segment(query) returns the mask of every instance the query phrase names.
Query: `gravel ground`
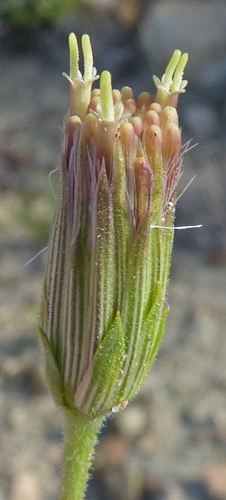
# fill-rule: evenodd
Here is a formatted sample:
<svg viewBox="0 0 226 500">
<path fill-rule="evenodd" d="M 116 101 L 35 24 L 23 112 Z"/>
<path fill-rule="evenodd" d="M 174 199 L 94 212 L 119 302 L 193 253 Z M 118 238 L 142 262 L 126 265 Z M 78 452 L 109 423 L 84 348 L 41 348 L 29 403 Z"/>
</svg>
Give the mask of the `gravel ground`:
<svg viewBox="0 0 226 500">
<path fill-rule="evenodd" d="M 87 500 L 220 500 L 226 499 L 226 376 L 225 363 L 226 341 L 225 329 L 226 319 L 225 146 L 214 135 L 184 158 L 183 187 L 195 172 L 197 177 L 179 202 L 177 224 L 204 223 L 203 229 L 176 233 L 169 295 L 170 313 L 163 342 L 149 380 L 131 405 L 108 421 L 102 432 L 94 463 L 95 473 L 87 494 Z M 52 36 L 59 49 L 63 30 L 57 32 L 45 33 L 34 49 L 24 47 L 16 48 L 15 40 L 7 39 L 8 45 L 0 48 L 1 64 L 0 95 L 1 172 L 0 221 L 1 232 L 0 265 L 0 383 L 0 500 L 54 500 L 59 483 L 60 469 L 61 417 L 46 391 L 36 330 L 40 297 L 46 256 L 45 252 L 25 268 L 25 263 L 47 244 L 49 229 L 54 207 L 54 198 L 48 180 L 49 172 L 58 166 L 60 154 L 61 133 L 60 128 L 67 101 L 67 83 L 59 74 L 67 69 L 66 44 L 54 56 L 50 42 Z M 53 191 L 56 184 L 57 173 L 53 180 Z"/>
</svg>

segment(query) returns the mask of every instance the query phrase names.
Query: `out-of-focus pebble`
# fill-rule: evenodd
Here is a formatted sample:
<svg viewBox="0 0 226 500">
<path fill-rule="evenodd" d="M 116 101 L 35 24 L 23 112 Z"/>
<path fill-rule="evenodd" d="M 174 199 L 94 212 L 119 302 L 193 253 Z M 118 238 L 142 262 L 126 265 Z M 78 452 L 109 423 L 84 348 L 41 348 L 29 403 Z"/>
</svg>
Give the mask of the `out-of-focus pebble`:
<svg viewBox="0 0 226 500">
<path fill-rule="evenodd" d="M 212 464 L 208 467 L 207 468 L 205 474 L 206 482 L 208 486 L 211 496 L 212 494 L 211 498 L 217 498 L 217 500 L 223 500 L 225 499 L 226 491 L 226 462 L 224 463 L 220 463 Z"/>
<path fill-rule="evenodd" d="M 41 491 L 39 481 L 37 477 L 33 472 L 28 471 L 24 471 L 14 477 L 12 488 L 12 492 L 10 500 L 42 500 Z"/>
<path fill-rule="evenodd" d="M 144 431 L 147 420 L 146 414 L 142 411 L 142 406 L 130 405 L 124 412 L 120 412 L 116 417 L 116 424 L 121 433 L 129 438 L 133 438 L 140 434 L 143 430 Z"/>
</svg>

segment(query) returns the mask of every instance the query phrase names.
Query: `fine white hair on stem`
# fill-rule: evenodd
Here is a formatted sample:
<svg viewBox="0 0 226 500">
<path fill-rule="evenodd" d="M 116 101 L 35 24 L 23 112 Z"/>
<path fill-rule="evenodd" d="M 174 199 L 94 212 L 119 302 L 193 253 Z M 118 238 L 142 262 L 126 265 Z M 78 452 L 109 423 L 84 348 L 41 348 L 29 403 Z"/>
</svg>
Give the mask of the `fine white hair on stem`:
<svg viewBox="0 0 226 500">
<path fill-rule="evenodd" d="M 180 169 L 183 164 L 183 158 L 185 154 L 194 148 L 199 144 L 197 143 L 196 143 L 192 145 L 191 144 L 192 139 L 189 139 L 183 146 L 182 144 L 181 153 L 181 164 L 179 169 L 178 170 L 178 174 L 173 181 L 172 178 L 169 186 L 167 190 L 166 187 L 166 183 L 165 186 L 165 205 L 164 214 L 168 213 L 167 212 L 168 206 L 168 202 L 173 194 L 174 190 L 183 176 L 183 172 L 180 171 Z M 172 173 L 173 170 L 178 160 L 176 157 L 176 159 L 172 161 L 172 157 L 167 160 L 166 166 L 166 170 L 168 170 L 168 177 L 171 177 Z M 172 206 L 176 206 L 179 200 L 187 190 L 188 188 L 196 177 L 196 175 L 194 175 L 188 182 L 182 192 L 178 195 L 176 200 L 175 201 Z M 164 179 L 164 182 L 166 182 L 166 179 Z"/>
<path fill-rule="evenodd" d="M 193 139 L 189 139 L 185 144 L 183 144 L 181 149 L 182 151 L 182 156 L 184 156 L 184 154 L 190 151 L 195 148 L 195 147 L 199 145 L 199 143 L 196 143 L 192 145 L 190 145 Z"/>
<path fill-rule="evenodd" d="M 56 196 L 56 193 L 55 193 L 53 185 L 51 181 L 51 179 L 52 175 L 58 171 L 59 171 L 59 167 L 57 167 L 57 168 L 53 170 L 49 173 L 48 178 L 50 186 L 54 199 L 55 203 L 57 198 Z"/>
<path fill-rule="evenodd" d="M 165 169 L 167 174 L 164 179 L 165 201 L 165 208 L 166 206 L 165 212 L 167 209 L 168 203 L 172 196 L 174 191 L 176 188 L 183 174 L 180 169 L 183 164 L 183 158 L 185 154 L 194 148 L 198 145 L 198 143 L 191 145 L 192 138 L 182 146 L 181 151 L 181 156 L 180 165 L 177 173 L 175 177 L 173 176 L 174 170 L 177 165 L 178 161 L 178 157 L 174 157 L 172 154 L 168 159 L 165 165 Z M 180 198 L 184 193 L 190 185 L 193 180 L 194 180 L 195 176 L 194 175 L 182 192 L 177 198 L 174 204 L 174 207 Z"/>
<path fill-rule="evenodd" d="M 54 188 L 52 184 L 51 179 L 52 175 L 58 171 L 59 171 L 59 167 L 57 167 L 57 168 L 51 171 L 48 176 L 48 179 L 52 194 L 55 202 L 57 201 L 56 192 L 55 194 Z M 49 248 L 49 245 L 47 245 L 38 252 L 30 259 L 24 264 L 24 267 L 26 267 L 30 264 L 38 257 L 43 253 Z"/>
<path fill-rule="evenodd" d="M 193 182 L 196 177 L 196 175 L 194 175 L 188 182 L 185 187 L 182 191 L 178 196 L 176 201 L 176 205 L 177 204 L 179 200 L 187 190 L 190 186 L 192 182 Z"/>
<path fill-rule="evenodd" d="M 47 245 L 47 246 L 43 248 L 30 259 L 24 264 L 24 267 L 26 267 L 30 264 L 39 256 L 46 251 L 49 247 L 49 245 Z"/>
<path fill-rule="evenodd" d="M 130 212 L 132 220 L 132 227 L 134 227 L 135 229 L 136 223 L 134 209 L 134 203 L 133 203 L 127 187 L 126 188 L 126 192 L 128 203 L 130 210 Z"/>
<path fill-rule="evenodd" d="M 196 224 L 198 225 L 178 226 L 172 226 L 174 227 L 169 226 L 153 225 L 151 227 L 152 229 L 157 228 L 162 229 L 179 230 L 194 229 L 198 228 L 202 228 L 204 226 L 201 224 Z"/>
</svg>

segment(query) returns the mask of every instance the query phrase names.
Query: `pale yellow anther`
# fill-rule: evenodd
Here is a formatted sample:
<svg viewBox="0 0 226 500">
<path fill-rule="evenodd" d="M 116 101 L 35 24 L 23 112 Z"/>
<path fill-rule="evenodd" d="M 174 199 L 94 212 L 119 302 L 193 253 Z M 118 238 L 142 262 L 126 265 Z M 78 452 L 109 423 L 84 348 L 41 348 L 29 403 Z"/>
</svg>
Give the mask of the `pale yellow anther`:
<svg viewBox="0 0 226 500">
<path fill-rule="evenodd" d="M 82 46 L 84 61 L 84 81 L 87 82 L 92 78 L 93 74 L 93 56 L 91 44 L 90 40 L 89 35 L 85 34 L 82 37 Z"/>
<path fill-rule="evenodd" d="M 162 79 L 162 82 L 165 88 L 169 91 L 172 83 L 173 77 L 173 75 L 176 69 L 181 57 L 181 51 L 178 49 L 174 51 L 173 55 L 170 60 L 168 64 L 166 69 L 165 74 Z"/>
<path fill-rule="evenodd" d="M 69 40 L 70 60 L 70 78 L 73 80 L 77 78 L 78 77 L 79 69 L 79 53 L 77 40 L 76 36 L 72 31 L 69 36 Z"/>
<path fill-rule="evenodd" d="M 114 107 L 112 91 L 111 74 L 107 71 L 103 71 L 101 75 L 100 82 L 100 93 L 101 101 L 102 119 L 108 121 L 114 121 L 115 117 L 114 116 Z"/>
<path fill-rule="evenodd" d="M 188 55 L 189 54 L 185 53 L 180 57 L 180 59 L 175 70 L 175 71 L 171 88 L 171 93 L 175 92 L 179 90 L 182 82 L 184 70 L 188 60 Z"/>
</svg>

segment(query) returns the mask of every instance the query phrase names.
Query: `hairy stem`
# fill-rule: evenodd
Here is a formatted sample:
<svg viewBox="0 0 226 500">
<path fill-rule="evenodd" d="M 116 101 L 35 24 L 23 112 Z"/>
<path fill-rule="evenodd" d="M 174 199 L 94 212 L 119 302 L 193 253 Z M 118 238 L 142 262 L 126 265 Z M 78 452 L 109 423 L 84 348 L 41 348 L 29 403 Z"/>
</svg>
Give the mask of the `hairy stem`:
<svg viewBox="0 0 226 500">
<path fill-rule="evenodd" d="M 92 420 L 88 417 L 78 412 L 68 409 L 64 410 L 64 438 L 63 451 L 62 474 L 62 480 L 60 496 L 60 500 L 82 500 L 84 497 L 88 477 L 88 473 L 95 446 L 97 442 L 97 435 L 102 423 L 102 419 L 98 419 Z"/>
</svg>

